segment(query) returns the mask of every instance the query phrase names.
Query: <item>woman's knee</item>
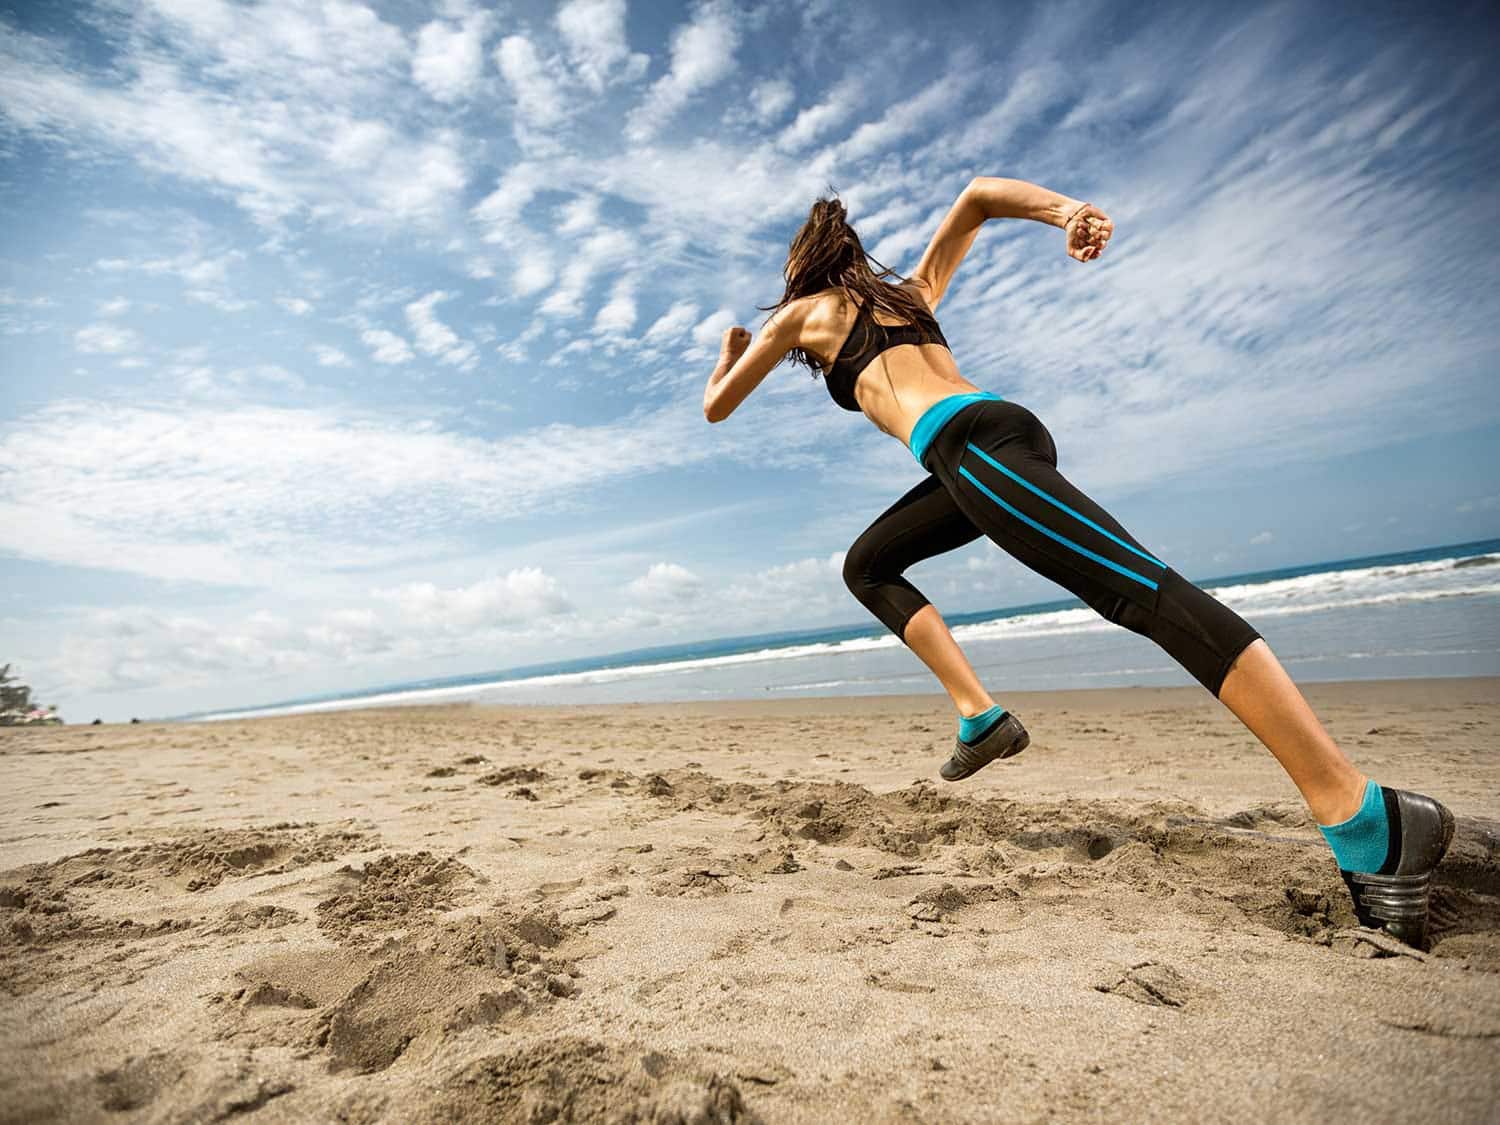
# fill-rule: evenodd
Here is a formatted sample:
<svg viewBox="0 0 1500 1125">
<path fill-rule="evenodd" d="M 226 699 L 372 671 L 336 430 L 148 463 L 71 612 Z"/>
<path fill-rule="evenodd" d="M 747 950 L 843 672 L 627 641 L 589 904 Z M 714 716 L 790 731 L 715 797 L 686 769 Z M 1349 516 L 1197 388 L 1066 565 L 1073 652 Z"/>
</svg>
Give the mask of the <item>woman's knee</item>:
<svg viewBox="0 0 1500 1125">
<path fill-rule="evenodd" d="M 882 578 L 878 566 L 879 552 L 878 547 L 861 538 L 855 541 L 846 552 L 842 569 L 843 581 L 856 598 L 865 600 L 869 593 L 881 584 Z"/>
<path fill-rule="evenodd" d="M 1259 636 L 1258 632 L 1229 607 L 1169 568 L 1162 576 L 1152 605 L 1107 593 L 1087 603 L 1108 620 L 1153 641 L 1216 696 L 1232 662 Z"/>
</svg>

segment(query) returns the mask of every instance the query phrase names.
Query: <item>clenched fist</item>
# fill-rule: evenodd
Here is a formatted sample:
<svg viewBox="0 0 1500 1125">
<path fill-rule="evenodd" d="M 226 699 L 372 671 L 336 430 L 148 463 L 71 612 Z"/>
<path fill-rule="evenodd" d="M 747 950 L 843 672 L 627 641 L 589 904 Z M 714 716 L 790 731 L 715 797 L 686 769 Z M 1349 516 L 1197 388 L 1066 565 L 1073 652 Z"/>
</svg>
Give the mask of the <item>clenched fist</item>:
<svg viewBox="0 0 1500 1125">
<path fill-rule="evenodd" d="M 721 348 L 722 354 L 731 357 L 737 357 L 744 352 L 751 339 L 751 333 L 742 326 L 733 326 L 726 330 L 723 336 Z"/>
<path fill-rule="evenodd" d="M 1104 213 L 1090 203 L 1086 203 L 1070 218 L 1065 228 L 1067 254 L 1080 261 L 1089 261 L 1098 257 L 1106 246 L 1113 232 L 1113 223 Z"/>
</svg>

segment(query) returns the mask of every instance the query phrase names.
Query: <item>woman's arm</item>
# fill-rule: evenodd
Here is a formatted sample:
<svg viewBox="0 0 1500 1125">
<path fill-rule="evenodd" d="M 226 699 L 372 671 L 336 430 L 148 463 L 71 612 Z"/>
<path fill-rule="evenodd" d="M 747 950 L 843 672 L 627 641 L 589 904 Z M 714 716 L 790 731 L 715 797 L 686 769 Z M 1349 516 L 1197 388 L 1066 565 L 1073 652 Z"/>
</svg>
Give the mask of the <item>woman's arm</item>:
<svg viewBox="0 0 1500 1125">
<path fill-rule="evenodd" d="M 806 309 L 806 301 L 799 299 L 781 308 L 770 317 L 759 335 L 753 339 L 746 328 L 735 326 L 726 330 L 722 339 L 720 358 L 705 388 L 703 409 L 706 420 L 712 423 L 725 419 L 785 357 L 788 351 L 800 344 Z"/>
<path fill-rule="evenodd" d="M 975 177 L 968 189 L 988 218 L 1016 218 L 1029 219 L 1060 227 L 1083 202 L 1023 180 L 995 177 Z"/>
<path fill-rule="evenodd" d="M 724 332 L 721 342 L 721 349 L 719 359 L 706 385 L 704 395 L 704 412 L 707 419 L 711 422 L 718 420 L 711 413 L 717 387 L 723 380 L 747 347 L 750 339 L 748 330 L 740 326 L 734 326 Z"/>
<path fill-rule="evenodd" d="M 1067 235 L 1067 254 L 1081 261 L 1088 261 L 1100 256 L 1112 233 L 1113 224 L 1104 213 L 1092 205 L 1023 180 L 994 177 L 976 177 L 966 189 L 988 218 L 1017 218 L 1030 219 L 1063 228 Z"/>
<path fill-rule="evenodd" d="M 911 277 L 921 285 L 930 309 L 936 311 L 958 267 L 975 240 L 980 227 L 991 218 L 1031 218 L 1064 228 L 1067 234 L 1067 254 L 1083 262 L 1099 256 L 1112 230 L 1112 224 L 1098 209 L 1025 181 L 994 177 L 975 177 L 967 184 L 933 236 Z"/>
</svg>

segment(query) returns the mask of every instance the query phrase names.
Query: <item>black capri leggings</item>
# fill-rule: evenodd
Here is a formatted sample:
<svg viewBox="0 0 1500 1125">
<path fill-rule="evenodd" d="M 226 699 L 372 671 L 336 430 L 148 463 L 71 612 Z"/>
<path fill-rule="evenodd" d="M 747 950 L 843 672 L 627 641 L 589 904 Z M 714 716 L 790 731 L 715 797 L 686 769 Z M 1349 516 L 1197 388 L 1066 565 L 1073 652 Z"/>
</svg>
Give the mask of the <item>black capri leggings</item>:
<svg viewBox="0 0 1500 1125">
<path fill-rule="evenodd" d="M 1026 408 L 1007 400 L 987 399 L 970 403 L 952 416 L 927 446 L 922 463 L 930 474 L 884 512 L 857 539 L 847 553 L 842 574 L 853 595 L 904 642 L 906 624 L 929 600 L 901 574 L 916 562 L 966 545 L 983 534 L 1025 565 L 1069 590 L 1107 620 L 1152 639 L 1216 697 L 1234 659 L 1260 635 L 1250 624 L 1145 550 L 1122 526 L 1057 472 L 1054 440 L 1040 420 Z"/>
</svg>

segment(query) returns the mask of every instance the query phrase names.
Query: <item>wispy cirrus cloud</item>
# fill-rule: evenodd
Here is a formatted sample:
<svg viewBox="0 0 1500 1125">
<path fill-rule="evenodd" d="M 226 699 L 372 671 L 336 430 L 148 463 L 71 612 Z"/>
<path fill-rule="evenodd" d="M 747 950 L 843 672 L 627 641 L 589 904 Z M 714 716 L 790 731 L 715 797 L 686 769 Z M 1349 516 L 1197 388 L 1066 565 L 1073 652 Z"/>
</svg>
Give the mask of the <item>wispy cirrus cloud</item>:
<svg viewBox="0 0 1500 1125">
<path fill-rule="evenodd" d="M 695 625 L 666 605 L 614 603 L 659 562 L 738 593 L 748 628 L 787 626 L 792 604 L 858 618 L 827 561 L 921 472 L 899 443 L 830 405 L 802 368 L 777 370 L 728 423 L 706 428 L 696 402 L 722 333 L 780 295 L 785 244 L 814 197 L 836 185 L 865 246 L 881 262 L 909 272 L 963 185 L 976 175 L 1018 176 L 1100 204 L 1117 222 L 1109 255 L 1087 266 L 1065 258 L 1057 230 L 1009 220 L 984 226 L 938 312 L 964 377 L 1033 408 L 1057 437 L 1064 470 L 1093 495 L 1158 497 L 1219 482 L 1279 482 L 1286 469 L 1500 419 L 1493 383 L 1498 297 L 1470 237 L 1498 216 L 1481 154 L 1495 146 L 1500 95 L 1452 28 L 1417 16 L 1399 41 L 1325 10 L 1285 3 L 1222 11 L 1162 4 L 1101 39 L 1099 4 L 924 12 L 921 21 L 833 3 L 754 8 L 716 0 L 652 14 L 666 32 L 648 42 L 643 8 L 615 0 L 571 0 L 527 22 L 456 0 L 426 12 L 285 0 L 85 5 L 86 39 L 16 8 L 0 24 L 0 154 L 36 223 L 57 221 L 26 160 L 77 171 L 79 242 L 20 259 L 1 301 L 8 387 L 22 387 L 28 415 L 0 422 L 0 506 L 11 556 L 172 580 L 195 577 L 304 594 L 287 638 L 315 625 L 371 654 L 405 627 L 389 600 L 349 601 L 339 622 L 317 617 L 329 577 L 357 557 L 384 589 L 468 590 L 492 578 L 474 560 L 442 580 L 409 569 L 504 548 L 518 572 L 527 568 L 532 522 L 568 515 L 659 521 L 690 479 L 698 501 L 764 499 L 759 535 L 729 574 L 684 525 L 652 549 L 591 557 L 600 586 L 567 585 L 570 612 L 537 617 L 527 645 L 542 648 Z M 1272 551 L 1297 540 L 1260 517 Z M 357 364 L 388 377 L 350 379 Z"/>
<path fill-rule="evenodd" d="M 414 359 L 414 353 L 408 342 L 403 338 L 385 329 L 369 328 L 361 332 L 361 341 L 371 350 L 371 358 L 378 363 L 390 365 L 404 364 Z"/>
<path fill-rule="evenodd" d="M 735 9 L 725 0 L 702 0 L 693 12 L 690 21 L 673 31 L 670 50 L 670 69 L 652 84 L 641 103 L 628 114 L 625 126 L 626 138 L 638 143 L 649 139 L 695 97 L 735 71 L 737 64 L 735 56 L 740 40 Z"/>
<path fill-rule="evenodd" d="M 471 371 L 478 364 L 478 354 L 473 344 L 463 340 L 435 315 L 436 305 L 449 298 L 450 294 L 443 291 L 435 291 L 407 305 L 405 311 L 418 350 L 462 371 Z"/>
<path fill-rule="evenodd" d="M 393 415 L 244 405 L 217 407 L 184 401 L 155 406 L 59 402 L 0 431 L 0 460 L 11 466 L 0 502 L 0 551 L 75 566 L 99 565 L 168 580 L 192 579 L 255 587 L 308 579 L 376 550 L 391 558 L 442 552 L 460 526 L 482 527 L 520 514 L 581 504 L 589 488 L 724 457 L 797 468 L 815 462 L 820 428 L 806 426 L 796 442 L 787 442 L 768 424 L 746 427 L 711 446 L 693 439 L 703 423 L 695 403 L 635 413 L 622 422 L 591 426 L 560 423 L 486 440 Z M 275 435 L 276 456 L 264 456 L 266 435 Z"/>
<path fill-rule="evenodd" d="M 468 179 L 457 134 L 444 128 L 407 133 L 395 123 L 365 117 L 370 104 L 411 102 L 396 81 L 412 53 L 403 32 L 358 3 L 321 7 L 280 0 L 249 6 L 206 0 L 194 4 L 148 3 L 117 24 L 100 23 L 117 34 L 116 79 L 77 71 L 65 46 L 37 35 L 14 31 L 0 40 L 0 109 L 13 126 L 60 141 L 81 155 L 97 150 L 124 154 L 152 173 L 165 173 L 231 199 L 260 223 L 273 224 L 301 215 L 355 225 L 432 222 L 451 206 Z"/>
<path fill-rule="evenodd" d="M 75 333 L 74 344 L 79 353 L 114 355 L 137 351 L 142 345 L 141 337 L 135 331 L 109 323 L 97 323 L 86 326 Z"/>
</svg>

